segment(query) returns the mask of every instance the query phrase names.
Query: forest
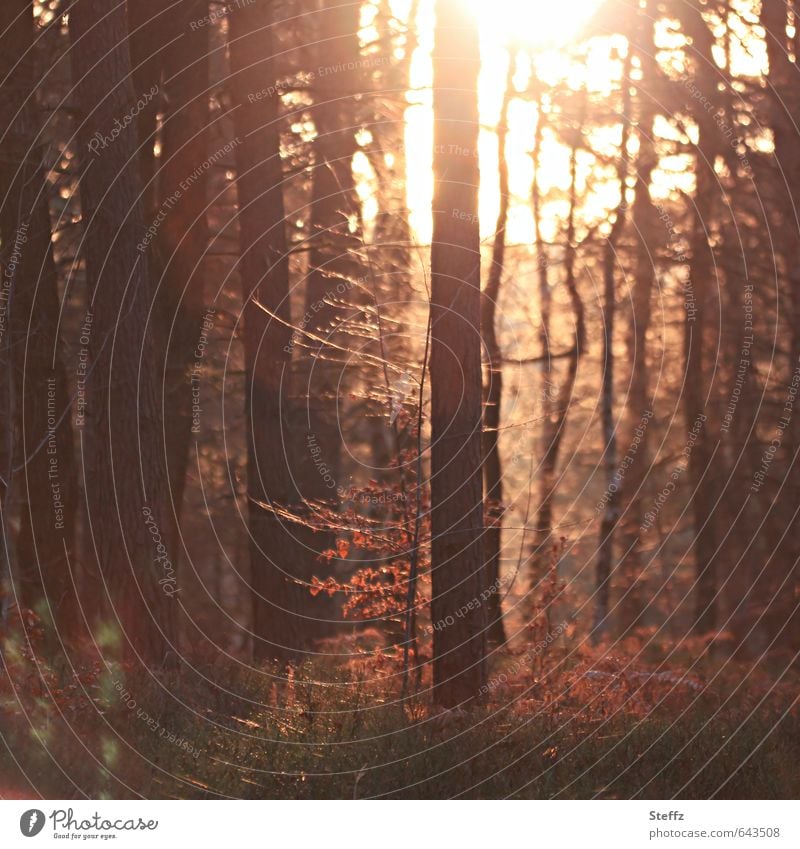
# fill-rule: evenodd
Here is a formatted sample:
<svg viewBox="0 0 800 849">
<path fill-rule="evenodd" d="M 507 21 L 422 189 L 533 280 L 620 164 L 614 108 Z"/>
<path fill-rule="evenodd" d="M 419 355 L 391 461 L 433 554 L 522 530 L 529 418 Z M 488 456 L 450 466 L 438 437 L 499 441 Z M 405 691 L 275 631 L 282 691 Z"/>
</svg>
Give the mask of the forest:
<svg viewBox="0 0 800 849">
<path fill-rule="evenodd" d="M 800 7 L 792 0 L 184 0 L 1 0 L 0 30 L 0 799 L 798 799 L 800 783 Z"/>
</svg>

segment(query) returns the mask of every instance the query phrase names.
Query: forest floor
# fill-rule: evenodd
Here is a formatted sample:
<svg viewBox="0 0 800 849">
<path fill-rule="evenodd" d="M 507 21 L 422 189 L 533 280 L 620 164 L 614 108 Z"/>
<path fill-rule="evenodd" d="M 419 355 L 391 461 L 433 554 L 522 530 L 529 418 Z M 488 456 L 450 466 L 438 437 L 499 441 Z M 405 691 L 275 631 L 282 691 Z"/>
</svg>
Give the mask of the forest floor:
<svg viewBox="0 0 800 849">
<path fill-rule="evenodd" d="M 78 676 L 30 667 L 26 681 L 19 678 L 22 660 L 18 658 L 13 688 L 5 675 L 0 684 L 0 797 L 5 798 L 325 798 L 681 798 L 800 798 L 800 675 L 779 664 L 692 663 L 691 673 L 659 665 L 635 666 L 622 658 L 596 655 L 557 675 L 514 674 L 513 659 L 506 659 L 507 675 L 479 702 L 464 710 L 444 711 L 434 708 L 426 691 L 402 699 L 396 665 L 367 663 L 343 671 L 322 685 L 320 670 L 303 669 L 278 682 L 270 670 L 185 667 L 178 673 L 136 677 L 118 669 L 96 668 Z"/>
</svg>

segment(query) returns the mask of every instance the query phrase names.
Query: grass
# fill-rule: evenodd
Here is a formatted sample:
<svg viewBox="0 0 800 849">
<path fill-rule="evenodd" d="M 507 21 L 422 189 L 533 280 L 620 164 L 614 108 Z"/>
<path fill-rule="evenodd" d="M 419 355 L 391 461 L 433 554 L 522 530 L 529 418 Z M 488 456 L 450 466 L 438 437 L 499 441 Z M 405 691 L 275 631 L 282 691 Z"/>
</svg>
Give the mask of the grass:
<svg viewBox="0 0 800 849">
<path fill-rule="evenodd" d="M 724 677 L 707 667 L 704 685 L 698 677 L 628 675 L 622 662 L 600 664 L 596 658 L 533 684 L 522 676 L 465 711 L 439 712 L 422 693 L 400 703 L 397 686 L 366 669 L 344 670 L 326 684 L 314 683 L 321 670 L 304 669 L 281 681 L 267 670 L 209 668 L 158 676 L 126 675 L 119 669 L 94 669 L 77 678 L 64 672 L 32 670 L 24 681 L 16 675 L 17 695 L 5 680 L 0 705 L 0 796 L 151 798 L 524 798 L 528 799 L 645 798 L 797 798 L 800 793 L 800 720 L 797 709 L 797 674 L 774 676 L 726 664 Z"/>
</svg>

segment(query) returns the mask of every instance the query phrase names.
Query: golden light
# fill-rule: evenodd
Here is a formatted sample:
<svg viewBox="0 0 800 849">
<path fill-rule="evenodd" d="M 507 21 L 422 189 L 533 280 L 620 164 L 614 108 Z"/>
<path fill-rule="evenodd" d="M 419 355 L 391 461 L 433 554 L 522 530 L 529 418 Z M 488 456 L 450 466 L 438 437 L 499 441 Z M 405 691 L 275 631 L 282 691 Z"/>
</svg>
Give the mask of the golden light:
<svg viewBox="0 0 800 849">
<path fill-rule="evenodd" d="M 479 86 L 481 123 L 480 156 L 482 179 L 480 200 L 481 228 L 485 239 L 493 233 L 499 203 L 496 136 L 492 129 L 496 125 L 505 86 L 510 49 L 520 48 L 516 87 L 523 92 L 533 69 L 545 85 L 565 78 L 573 87 L 587 82 L 593 89 L 605 79 L 612 80 L 614 68 L 609 61 L 607 47 L 589 51 L 576 63 L 569 46 L 581 37 L 603 0 L 462 0 L 466 13 L 477 16 L 481 40 L 481 72 Z M 408 161 L 415 164 L 408 172 L 407 197 L 413 231 L 422 243 L 430 242 L 433 181 L 430 171 L 432 146 L 431 56 L 435 17 L 435 0 L 420 0 L 417 20 L 418 46 L 411 69 L 412 94 L 407 115 L 406 150 Z M 530 150 L 536 119 L 534 104 L 521 98 L 513 102 L 509 118 L 508 154 L 512 197 L 507 233 L 510 241 L 529 242 L 533 227 L 530 200 L 532 172 Z M 545 192 L 554 187 L 565 188 L 568 175 L 566 153 L 560 144 L 547 138 L 542 151 L 542 187 Z M 546 236 L 550 237 L 558 226 L 556 202 L 544 210 Z M 409 4 L 402 0 L 393 0 L 399 14 L 408 12 Z"/>
<path fill-rule="evenodd" d="M 600 0 L 533 0 L 463 0 L 480 21 L 482 35 L 485 39 L 506 44 L 512 42 L 531 47 L 555 47 L 564 45 L 577 35 L 601 4 Z"/>
</svg>

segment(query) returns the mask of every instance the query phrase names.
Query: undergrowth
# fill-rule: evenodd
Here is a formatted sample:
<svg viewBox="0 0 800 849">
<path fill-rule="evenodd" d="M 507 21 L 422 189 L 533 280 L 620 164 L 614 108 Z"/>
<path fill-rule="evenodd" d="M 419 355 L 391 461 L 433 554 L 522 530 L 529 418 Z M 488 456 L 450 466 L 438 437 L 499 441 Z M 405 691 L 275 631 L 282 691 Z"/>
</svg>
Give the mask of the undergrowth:
<svg viewBox="0 0 800 849">
<path fill-rule="evenodd" d="M 797 673 L 708 660 L 686 672 L 654 663 L 646 668 L 595 650 L 536 679 L 511 655 L 496 658 L 483 696 L 461 710 L 441 711 L 431 704 L 424 675 L 418 691 L 401 698 L 397 665 L 368 658 L 331 676 L 311 665 L 285 674 L 276 669 L 255 670 L 244 665 L 187 664 L 175 672 L 134 676 L 120 667 L 99 665 L 79 671 L 46 668 L 28 653 L 6 646 L 0 690 L 0 795 L 54 798 L 454 798 L 796 798 L 799 794 L 800 727 Z"/>
</svg>

